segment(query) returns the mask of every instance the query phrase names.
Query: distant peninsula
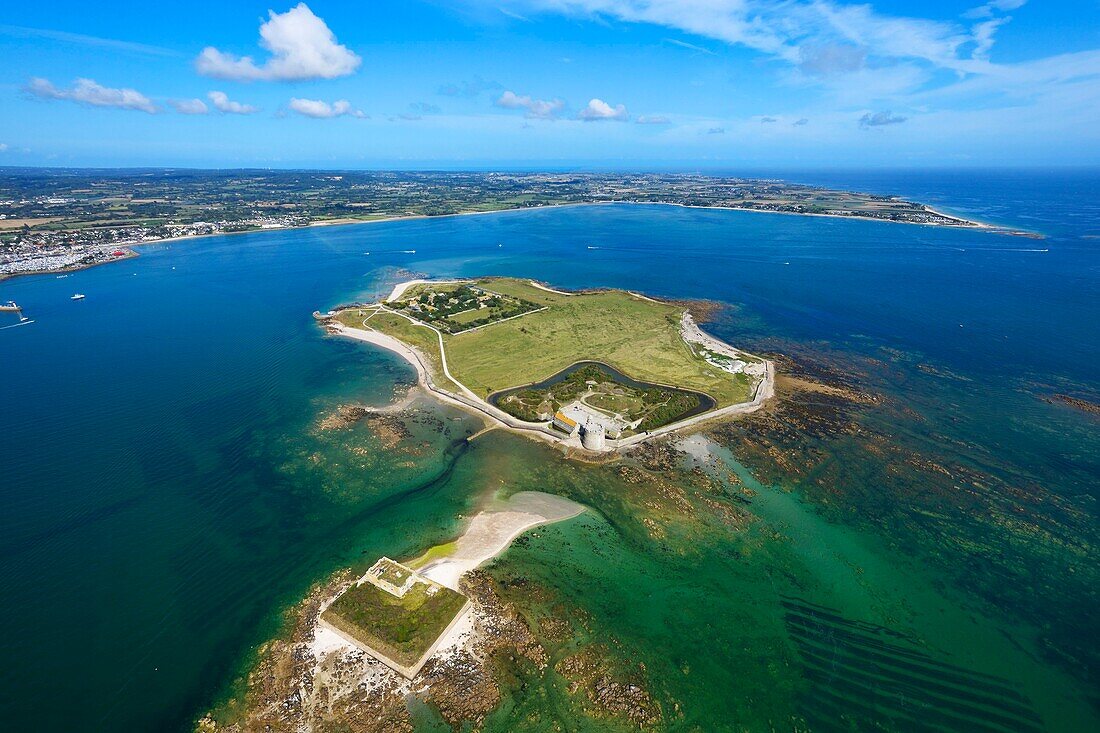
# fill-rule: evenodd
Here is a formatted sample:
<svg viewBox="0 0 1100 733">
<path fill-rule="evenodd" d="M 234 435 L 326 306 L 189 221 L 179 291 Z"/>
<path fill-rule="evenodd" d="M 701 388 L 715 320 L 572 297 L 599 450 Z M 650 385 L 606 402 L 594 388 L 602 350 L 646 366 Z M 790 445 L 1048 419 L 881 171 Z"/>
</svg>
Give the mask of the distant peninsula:
<svg viewBox="0 0 1100 733">
<path fill-rule="evenodd" d="M 1004 233 L 1035 236 L 963 219 L 899 197 L 849 192 L 768 179 L 677 174 L 270 171 L 0 169 L 0 277 L 77 270 L 134 254 L 130 247 L 173 239 L 310 226 L 366 222 L 584 204 L 637 203 L 866 219 L 922 225 L 989 229 Z"/>
<path fill-rule="evenodd" d="M 476 279 L 438 281 L 416 280 L 399 284 L 384 301 L 349 305 L 317 316 L 331 333 L 372 343 L 397 352 L 416 367 L 422 385 L 439 398 L 486 418 L 491 424 L 586 452 L 599 453 L 622 449 L 709 419 L 757 410 L 774 392 L 774 366 L 767 360 L 728 345 L 700 331 L 686 305 L 619 290 L 564 291 L 526 280 L 493 277 Z"/>
</svg>

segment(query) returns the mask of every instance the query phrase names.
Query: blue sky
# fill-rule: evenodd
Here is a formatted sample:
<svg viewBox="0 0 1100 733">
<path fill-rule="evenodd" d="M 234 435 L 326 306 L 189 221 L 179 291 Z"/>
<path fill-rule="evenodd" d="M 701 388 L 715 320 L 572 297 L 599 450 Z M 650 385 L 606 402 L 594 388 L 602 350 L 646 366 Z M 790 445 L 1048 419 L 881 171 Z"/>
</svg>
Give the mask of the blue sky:
<svg viewBox="0 0 1100 733">
<path fill-rule="evenodd" d="M 236 2 L 9 3 L 0 16 L 0 165 L 406 168 L 451 167 L 768 168 L 859 166 L 908 167 L 1100 164 L 1100 2 L 1016 0 L 848 3 L 841 0 L 398 0 Z"/>
</svg>

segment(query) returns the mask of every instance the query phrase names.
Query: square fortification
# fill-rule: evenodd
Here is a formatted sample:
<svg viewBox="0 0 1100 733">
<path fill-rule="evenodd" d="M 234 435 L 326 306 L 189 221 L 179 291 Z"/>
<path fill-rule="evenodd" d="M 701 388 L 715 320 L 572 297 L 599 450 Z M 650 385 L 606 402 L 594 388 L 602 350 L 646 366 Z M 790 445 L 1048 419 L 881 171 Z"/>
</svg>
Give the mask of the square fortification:
<svg viewBox="0 0 1100 733">
<path fill-rule="evenodd" d="M 409 679 L 415 677 L 446 634 L 468 610 L 470 603 L 464 595 L 442 585 L 389 558 L 382 557 L 351 587 L 333 601 L 321 615 L 319 623 Z"/>
</svg>

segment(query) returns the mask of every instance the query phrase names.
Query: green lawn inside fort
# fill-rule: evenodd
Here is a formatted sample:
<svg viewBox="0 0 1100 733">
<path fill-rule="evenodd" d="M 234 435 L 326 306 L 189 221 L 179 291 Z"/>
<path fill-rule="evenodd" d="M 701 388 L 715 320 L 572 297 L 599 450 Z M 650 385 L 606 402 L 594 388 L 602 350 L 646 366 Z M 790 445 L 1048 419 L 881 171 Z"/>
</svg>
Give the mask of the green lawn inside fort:
<svg viewBox="0 0 1100 733">
<path fill-rule="evenodd" d="M 695 390 L 711 396 L 720 407 L 751 400 L 753 381 L 745 374 L 733 374 L 707 362 L 682 338 L 679 327 L 684 305 L 653 300 L 619 290 L 605 290 L 570 293 L 551 292 L 526 280 L 507 278 L 485 278 L 468 281 L 469 285 L 502 296 L 511 308 L 537 306 L 513 318 L 491 321 L 477 329 L 454 334 L 442 331 L 447 363 L 451 374 L 482 399 L 494 392 L 539 382 L 582 360 L 600 361 L 637 380 Z M 394 337 L 419 349 L 431 363 L 434 380 L 446 389 L 453 387 L 442 373 L 437 333 L 424 325 L 414 324 L 403 316 L 383 311 L 370 317 L 365 326 Z M 415 285 L 397 301 L 385 304 L 387 308 L 409 313 L 403 301 L 422 297 L 434 287 L 430 285 Z M 354 328 L 364 328 L 365 309 L 351 308 L 338 313 L 339 322 Z"/>
<path fill-rule="evenodd" d="M 364 582 L 351 588 L 338 598 L 322 615 L 322 619 L 350 637 L 406 667 L 416 664 L 452 622 L 467 602 L 466 596 L 439 585 L 417 582 L 401 598 L 397 597 L 368 582 Z"/>
</svg>

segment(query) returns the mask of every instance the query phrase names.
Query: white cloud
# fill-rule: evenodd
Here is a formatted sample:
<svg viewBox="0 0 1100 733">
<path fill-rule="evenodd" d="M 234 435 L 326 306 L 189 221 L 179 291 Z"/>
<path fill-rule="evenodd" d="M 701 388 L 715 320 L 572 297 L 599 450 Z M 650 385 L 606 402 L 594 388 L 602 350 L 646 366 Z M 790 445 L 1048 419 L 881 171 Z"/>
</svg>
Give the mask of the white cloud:
<svg viewBox="0 0 1100 733">
<path fill-rule="evenodd" d="M 716 55 L 714 51 L 698 45 L 690 43 L 677 39 L 665 38 L 665 42 L 676 46 L 707 55 Z"/>
<path fill-rule="evenodd" d="M 260 66 L 249 56 L 239 57 L 212 47 L 205 47 L 195 62 L 199 73 L 207 76 L 241 81 L 274 80 L 330 79 L 351 74 L 361 65 L 361 58 L 340 43 L 324 21 L 313 13 L 305 3 L 301 3 L 282 14 L 269 11 L 269 19 L 260 26 L 261 45 L 272 55 Z"/>
<path fill-rule="evenodd" d="M 994 37 L 997 30 L 1012 18 L 1006 17 L 993 18 L 974 25 L 971 30 L 975 44 L 972 54 L 975 59 L 988 60 L 989 53 L 994 43 Z"/>
<path fill-rule="evenodd" d="M 1027 0 L 991 0 L 985 4 L 974 8 L 963 14 L 963 17 L 970 18 L 983 18 L 992 16 L 997 11 L 1005 12 L 1018 9 L 1026 4 Z"/>
<path fill-rule="evenodd" d="M 7 143 L 0 143 L 0 153 L 5 152 L 7 151 L 9 147 Z"/>
<path fill-rule="evenodd" d="M 243 115 L 252 114 L 259 111 L 258 107 L 230 100 L 227 94 L 221 91 L 210 91 L 207 96 L 210 100 L 216 109 L 224 114 L 241 114 Z"/>
<path fill-rule="evenodd" d="M 208 107 L 201 99 L 174 100 L 170 100 L 169 103 L 176 111 L 182 114 L 193 115 L 203 115 L 208 113 Z"/>
<path fill-rule="evenodd" d="M 670 124 L 671 120 L 667 116 L 659 115 L 641 115 L 635 119 L 636 124 L 653 125 L 663 125 Z"/>
<path fill-rule="evenodd" d="M 146 55 L 170 57 L 181 55 L 176 51 L 156 46 L 54 30 L 5 25 L 0 25 L 0 35 L 18 38 L 41 38 L 76 45 L 103 48 L 119 51 Z"/>
<path fill-rule="evenodd" d="M 861 118 L 859 122 L 860 127 L 875 127 L 899 124 L 905 122 L 908 118 L 898 115 L 894 115 L 891 111 L 887 110 L 874 113 L 865 113 Z"/>
<path fill-rule="evenodd" d="M 620 104 L 613 107 L 605 101 L 595 98 L 591 99 L 586 107 L 580 111 L 578 117 L 585 121 L 592 121 L 609 120 L 624 121 L 630 117 L 625 106 Z"/>
<path fill-rule="evenodd" d="M 504 92 L 496 102 L 497 106 L 508 109 L 521 109 L 526 110 L 526 118 L 554 120 L 565 107 L 564 101 L 556 98 L 552 100 L 544 100 L 534 99 L 527 95 L 520 96 L 509 90 Z"/>
<path fill-rule="evenodd" d="M 288 105 L 290 109 L 302 115 L 314 118 L 331 118 L 343 116 L 352 116 L 358 118 L 366 118 L 365 114 L 360 110 L 353 109 L 352 105 L 346 100 L 338 100 L 330 104 L 324 101 L 298 98 L 292 98 Z"/>
<path fill-rule="evenodd" d="M 801 71 L 813 76 L 827 76 L 832 74 L 853 72 L 862 68 L 865 62 L 867 52 L 865 48 L 843 43 L 827 43 L 823 44 L 809 44 L 801 46 L 799 50 L 800 62 L 799 67 Z"/>
<path fill-rule="evenodd" d="M 826 67 L 854 65 L 862 54 L 881 60 L 918 60 L 933 66 L 964 72 L 981 72 L 985 60 L 974 53 L 973 44 L 990 47 L 995 27 L 968 29 L 956 22 L 879 14 L 869 3 L 850 4 L 832 0 L 516 0 L 509 4 L 543 11 L 658 25 L 702 37 L 748 47 L 795 66 L 826 51 L 821 61 Z M 1023 5 L 1022 0 L 992 0 L 980 8 L 986 18 Z"/>
<path fill-rule="evenodd" d="M 712 40 L 756 50 L 776 73 L 781 84 L 819 91 L 820 105 L 800 108 L 800 115 L 809 112 L 816 129 L 824 129 L 831 113 L 843 114 L 836 129 L 850 129 L 852 112 L 889 109 L 921 109 L 921 131 L 928 127 L 931 112 L 951 106 L 1001 110 L 1006 120 L 1025 107 L 1061 120 L 1078 119 L 1080 110 L 1097 108 L 1100 78 L 1095 69 L 1082 69 L 1077 62 L 1099 53 L 1100 49 L 1042 57 L 1019 63 L 998 63 L 996 40 L 1025 0 L 972 0 L 976 6 L 955 18 L 934 17 L 926 4 L 891 5 L 906 8 L 910 16 L 892 14 L 865 0 L 507 0 L 507 5 L 535 17 L 535 13 L 566 15 L 608 25 L 614 22 L 648 24 L 683 33 L 685 41 Z M 1046 87 L 1035 79 L 1040 75 L 1048 79 Z M 1086 124 L 1078 132 L 1085 135 L 1091 128 Z"/>
<path fill-rule="evenodd" d="M 438 90 L 439 94 L 447 96 L 458 96 L 462 97 L 473 98 L 485 91 L 495 91 L 503 88 L 500 83 L 490 80 L 486 80 L 479 76 L 475 76 L 473 80 L 461 82 L 457 84 L 451 83 L 440 86 Z"/>
<path fill-rule="evenodd" d="M 159 111 L 158 107 L 147 97 L 134 89 L 105 87 L 90 79 L 82 78 L 76 80 L 71 89 L 58 89 L 48 80 L 36 77 L 31 79 L 25 90 L 34 96 L 45 99 L 67 100 L 92 106 L 141 111 L 152 114 Z"/>
</svg>

